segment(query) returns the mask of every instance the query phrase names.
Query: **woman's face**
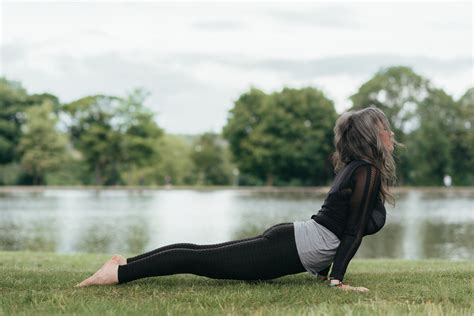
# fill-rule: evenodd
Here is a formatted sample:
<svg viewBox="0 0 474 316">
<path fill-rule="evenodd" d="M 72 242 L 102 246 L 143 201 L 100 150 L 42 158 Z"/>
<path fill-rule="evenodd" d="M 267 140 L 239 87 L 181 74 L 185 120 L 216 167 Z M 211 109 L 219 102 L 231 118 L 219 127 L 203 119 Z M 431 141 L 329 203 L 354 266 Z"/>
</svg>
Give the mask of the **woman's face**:
<svg viewBox="0 0 474 316">
<path fill-rule="evenodd" d="M 393 142 L 393 138 L 392 138 L 394 134 L 391 130 L 385 128 L 383 124 L 380 122 L 378 122 L 379 134 L 381 140 L 385 147 L 389 152 L 393 152 L 394 148 Z"/>
</svg>

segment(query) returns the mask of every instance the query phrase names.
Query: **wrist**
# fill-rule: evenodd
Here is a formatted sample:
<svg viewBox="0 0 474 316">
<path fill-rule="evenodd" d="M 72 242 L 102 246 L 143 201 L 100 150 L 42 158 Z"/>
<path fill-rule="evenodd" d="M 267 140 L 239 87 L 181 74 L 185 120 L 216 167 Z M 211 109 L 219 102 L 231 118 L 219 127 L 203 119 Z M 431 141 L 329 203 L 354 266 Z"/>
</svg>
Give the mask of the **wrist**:
<svg viewBox="0 0 474 316">
<path fill-rule="evenodd" d="M 330 278 L 330 281 L 329 286 L 333 287 L 336 286 L 342 286 L 343 282 L 339 280 L 334 278 Z"/>
</svg>

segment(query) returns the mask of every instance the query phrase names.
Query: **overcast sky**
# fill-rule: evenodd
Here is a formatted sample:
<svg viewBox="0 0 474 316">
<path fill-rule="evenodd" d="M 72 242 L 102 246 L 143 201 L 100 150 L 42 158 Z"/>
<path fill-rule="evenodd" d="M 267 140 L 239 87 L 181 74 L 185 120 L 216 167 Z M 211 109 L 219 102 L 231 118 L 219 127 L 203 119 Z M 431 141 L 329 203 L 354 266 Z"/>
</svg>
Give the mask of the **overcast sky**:
<svg viewBox="0 0 474 316">
<path fill-rule="evenodd" d="M 372 3 L 324 2 L 313 3 L 263 2 L 154 3 L 106 2 L 37 2 L 2 1 L 1 6 L 1 52 L 0 75 L 21 82 L 29 93 L 49 92 L 58 96 L 64 103 L 87 95 L 98 94 L 124 95 L 133 88 L 142 87 L 152 92 L 146 103 L 156 113 L 158 124 L 170 133 L 199 133 L 207 131 L 220 132 L 227 120 L 228 112 L 239 95 L 254 86 L 269 93 L 287 86 L 296 88 L 310 85 L 320 88 L 334 101 L 339 114 L 350 106 L 349 97 L 380 68 L 395 65 L 411 66 L 418 73 L 432 80 L 437 85 L 458 99 L 473 84 L 473 8 L 471 2 Z"/>
</svg>

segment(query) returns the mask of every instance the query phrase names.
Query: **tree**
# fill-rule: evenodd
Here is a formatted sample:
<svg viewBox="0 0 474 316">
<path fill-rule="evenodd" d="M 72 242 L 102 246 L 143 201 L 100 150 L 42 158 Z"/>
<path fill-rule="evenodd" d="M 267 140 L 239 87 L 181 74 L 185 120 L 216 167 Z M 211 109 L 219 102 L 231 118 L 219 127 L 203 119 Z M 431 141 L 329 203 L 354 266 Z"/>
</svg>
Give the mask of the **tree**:
<svg viewBox="0 0 474 316">
<path fill-rule="evenodd" d="M 291 182 L 306 185 L 326 184 L 332 176 L 329 158 L 332 148 L 332 131 L 337 115 L 332 101 L 326 98 L 322 92 L 314 88 L 294 89 L 286 88 L 281 91 L 268 95 L 254 88 L 239 97 L 229 115 L 228 121 L 223 131 L 224 136 L 229 142 L 233 158 L 241 173 L 254 175 L 265 181 L 267 185 L 283 185 Z"/>
<path fill-rule="evenodd" d="M 28 100 L 30 104 L 40 105 L 46 102 L 50 104 L 54 113 L 58 115 L 61 109 L 61 105 L 60 101 L 58 97 L 49 93 L 43 93 L 39 94 L 28 95 Z"/>
<path fill-rule="evenodd" d="M 417 110 L 417 116 L 420 122 L 420 126 L 416 130 L 412 132 L 407 140 L 407 144 L 410 154 L 407 158 L 412 169 L 410 172 L 410 179 L 413 184 L 418 185 L 442 185 L 444 175 L 448 174 L 452 174 L 452 169 L 455 164 L 451 157 L 453 133 L 457 114 L 454 100 L 441 89 L 433 89 L 429 94 L 427 98 L 420 103 Z"/>
<path fill-rule="evenodd" d="M 451 154 L 453 161 L 453 165 L 452 169 L 453 175 L 453 185 L 467 185 L 474 186 L 474 171 L 473 173 L 474 160 L 474 87 L 471 87 L 456 103 L 457 114 L 454 124 L 454 130 L 451 141 Z"/>
<path fill-rule="evenodd" d="M 204 133 L 199 138 L 193 147 L 194 149 L 191 153 L 191 159 L 194 164 L 194 172 L 197 176 L 197 183 L 205 185 L 227 185 L 231 183 L 232 177 L 232 170 L 225 159 L 225 146 L 217 134 L 211 133 Z"/>
<path fill-rule="evenodd" d="M 95 181 L 96 185 L 109 184 L 115 184 L 120 183 L 119 163 L 122 156 L 121 145 L 121 139 L 119 131 L 114 127 L 113 122 L 114 114 L 116 110 L 120 105 L 121 100 L 118 97 L 99 95 L 88 96 L 64 105 L 63 110 L 69 114 L 69 131 L 72 143 L 81 153 L 88 166 L 90 171 L 94 173 Z"/>
<path fill-rule="evenodd" d="M 304 185 L 319 185 L 326 184 L 333 179 L 333 169 L 329 159 L 333 149 L 333 129 L 337 116 L 333 102 L 324 96 L 322 91 L 309 87 L 301 89 L 284 88 L 281 92 L 276 92 L 271 95 L 269 111 L 275 115 L 267 116 L 263 123 L 267 122 L 266 130 L 274 136 L 277 146 L 272 158 L 275 163 L 275 171 L 283 185 L 292 182 Z M 286 141 L 281 142 L 282 138 Z"/>
<path fill-rule="evenodd" d="M 233 160 L 240 170 L 241 174 L 251 174 L 261 179 L 265 178 L 267 171 L 263 157 L 268 156 L 268 149 L 261 147 L 257 147 L 251 144 L 250 139 L 250 135 L 255 135 L 255 130 L 262 120 L 265 114 L 264 107 L 264 103 L 268 101 L 268 96 L 263 92 L 255 88 L 251 88 L 249 92 L 242 94 L 235 103 L 233 108 L 229 112 L 227 124 L 223 127 L 223 136 L 229 143 L 231 152 L 233 156 Z"/>
<path fill-rule="evenodd" d="M 192 144 L 190 144 L 184 140 L 181 136 L 166 134 L 159 140 L 158 146 L 160 153 L 160 159 L 151 166 L 153 172 L 152 175 L 154 183 L 170 185 L 181 185 L 194 183 L 195 179 L 193 171 L 193 163 L 191 159 Z"/>
<path fill-rule="evenodd" d="M 123 164 L 123 169 L 128 175 L 128 184 L 135 182 L 138 174 L 138 168 L 146 166 L 160 159 L 158 148 L 156 144 L 163 134 L 163 130 L 159 128 L 154 119 L 154 114 L 149 110 L 145 108 L 143 104 L 149 93 L 140 89 L 135 89 L 123 100 L 115 118 L 119 120 L 118 127 L 122 136 L 122 147 L 123 155 L 121 160 Z M 144 183 L 143 175 L 138 175 L 138 183 Z"/>
<path fill-rule="evenodd" d="M 141 183 L 143 175 L 138 169 L 157 159 L 157 148 L 156 143 L 163 132 L 155 122 L 153 114 L 142 105 L 148 93 L 137 88 L 124 98 L 100 95 L 86 97 L 75 101 L 64 106 L 64 110 L 69 114 L 69 127 L 72 143 L 79 149 L 88 165 L 91 172 L 95 173 L 95 182 L 100 185 L 104 184 L 109 185 L 124 183 L 121 173 L 127 174 L 129 183 Z"/>
<path fill-rule="evenodd" d="M 419 128 L 420 124 L 419 108 L 420 104 L 426 100 L 432 92 L 434 88 L 429 80 L 415 73 L 411 68 L 402 66 L 393 66 L 395 67 L 383 68 L 379 71 L 369 80 L 362 85 L 355 94 L 350 97 L 353 105 L 349 110 L 359 110 L 373 105 L 382 110 L 386 115 L 390 123 L 398 141 L 407 145 L 407 150 L 397 153 L 399 161 L 397 163 L 397 175 L 400 184 L 410 183 L 413 174 L 409 174 L 411 170 L 416 170 L 416 166 L 409 164 L 414 161 L 409 158 L 412 147 L 406 142 L 410 142 L 410 134 L 414 131 Z"/>
<path fill-rule="evenodd" d="M 33 185 L 46 184 L 44 180 L 47 172 L 57 170 L 66 159 L 66 155 L 67 137 L 56 130 L 56 126 L 58 121 L 57 117 L 53 111 L 53 104 L 46 100 L 42 105 L 29 108 L 25 113 L 26 122 L 23 127 L 23 133 L 20 139 L 18 147 L 18 151 L 21 155 L 21 166 L 24 171 L 32 177 Z"/>
<path fill-rule="evenodd" d="M 0 164 L 6 164 L 14 161 L 18 161 L 19 157 L 15 150 L 18 145 L 19 140 L 21 136 L 21 127 L 25 120 L 24 112 L 31 104 L 26 91 L 19 82 L 10 81 L 5 78 L 0 78 Z"/>
<path fill-rule="evenodd" d="M 414 130 L 419 126 L 419 121 L 417 117 L 417 111 L 419 104 L 425 100 L 434 88 L 429 80 L 415 73 L 411 68 L 402 66 L 393 66 L 395 67 L 383 68 L 374 75 L 370 80 L 363 84 L 355 94 L 350 97 L 353 104 L 352 109 L 361 109 L 373 105 L 381 109 L 387 116 L 396 134 L 405 135 Z"/>
</svg>

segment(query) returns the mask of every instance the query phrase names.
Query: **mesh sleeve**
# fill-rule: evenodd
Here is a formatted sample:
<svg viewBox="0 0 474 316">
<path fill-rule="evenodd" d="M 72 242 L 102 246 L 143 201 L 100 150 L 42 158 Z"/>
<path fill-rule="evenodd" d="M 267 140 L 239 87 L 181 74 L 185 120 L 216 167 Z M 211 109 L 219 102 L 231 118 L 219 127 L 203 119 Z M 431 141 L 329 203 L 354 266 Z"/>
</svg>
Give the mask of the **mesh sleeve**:
<svg viewBox="0 0 474 316">
<path fill-rule="evenodd" d="M 330 263 L 327 267 L 322 270 L 318 272 L 318 275 L 327 277 L 329 273 L 331 266 L 331 265 Z"/>
<path fill-rule="evenodd" d="M 350 206 L 350 212 L 344 229 L 344 233 L 339 246 L 336 252 L 331 273 L 331 277 L 342 281 L 348 265 L 350 261 L 353 257 L 361 244 L 364 233 L 371 211 L 373 208 L 379 191 L 380 183 L 380 171 L 372 165 L 364 165 L 357 168 L 353 173 L 350 180 L 351 191 Z"/>
<path fill-rule="evenodd" d="M 364 236 L 371 235 L 377 233 L 385 225 L 386 219 L 386 210 L 384 205 L 380 198 L 380 194 L 376 200 L 375 204 L 368 221 L 366 227 L 364 234 Z"/>
</svg>

